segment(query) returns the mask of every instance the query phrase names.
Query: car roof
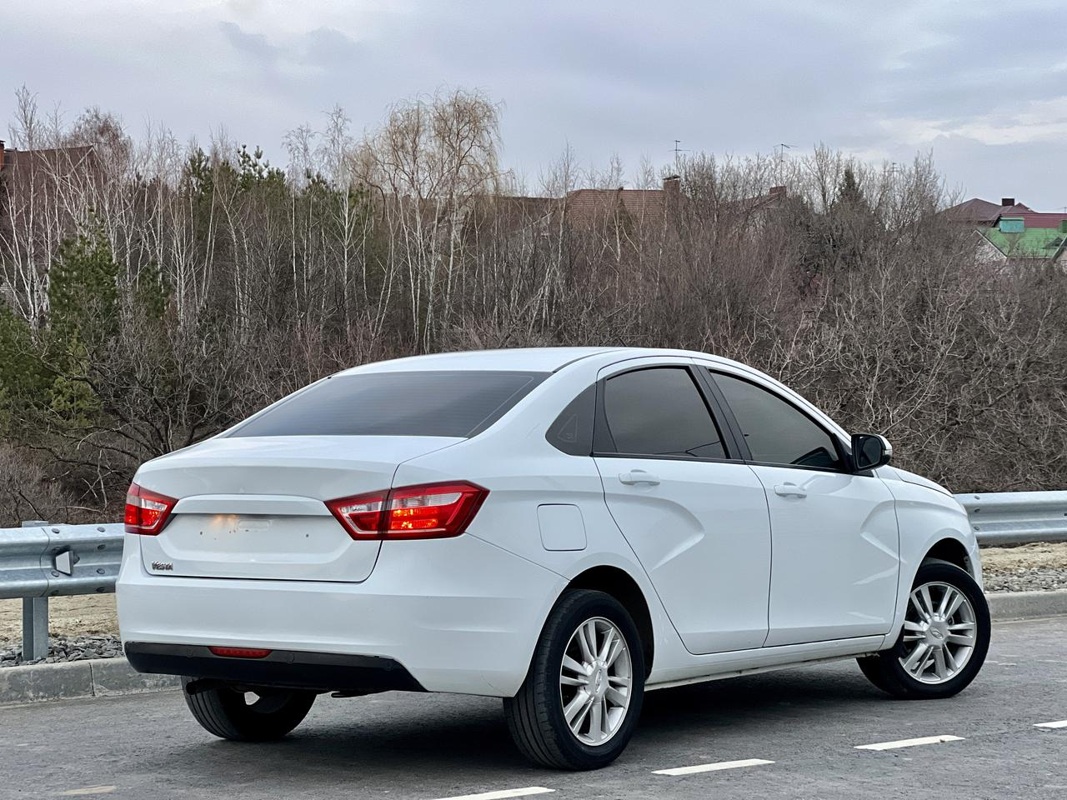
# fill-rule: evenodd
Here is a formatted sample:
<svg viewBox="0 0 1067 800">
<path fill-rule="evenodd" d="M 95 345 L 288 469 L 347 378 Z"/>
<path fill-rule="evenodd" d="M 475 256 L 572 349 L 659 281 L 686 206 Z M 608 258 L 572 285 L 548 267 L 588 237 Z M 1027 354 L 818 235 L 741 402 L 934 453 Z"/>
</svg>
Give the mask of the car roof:
<svg viewBox="0 0 1067 800">
<path fill-rule="evenodd" d="M 463 370 L 538 372 L 556 372 L 571 364 L 597 356 L 608 357 L 597 359 L 602 365 L 625 359 L 647 357 L 694 357 L 740 368 L 749 372 L 756 372 L 751 367 L 716 355 L 694 351 L 660 348 L 616 347 L 540 347 L 452 352 L 414 356 L 375 362 L 344 370 L 341 374 L 427 370 L 440 370 L 444 371 Z"/>
<path fill-rule="evenodd" d="M 414 356 L 372 363 L 346 370 L 340 374 L 421 370 L 466 370 L 544 372 L 554 372 L 576 361 L 596 355 L 614 352 L 624 352 L 624 348 L 596 347 L 542 347 L 454 352 Z"/>
</svg>

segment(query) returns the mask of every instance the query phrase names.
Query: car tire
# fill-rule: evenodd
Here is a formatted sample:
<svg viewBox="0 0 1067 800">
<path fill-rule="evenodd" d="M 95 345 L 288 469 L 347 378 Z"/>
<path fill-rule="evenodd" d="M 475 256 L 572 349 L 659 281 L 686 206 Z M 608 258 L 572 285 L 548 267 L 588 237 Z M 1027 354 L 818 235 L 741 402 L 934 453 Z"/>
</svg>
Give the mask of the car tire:
<svg viewBox="0 0 1067 800">
<path fill-rule="evenodd" d="M 878 689 L 888 693 L 891 693 L 885 680 L 882 674 L 881 658 L 877 654 L 858 658 L 857 662 L 863 675 Z"/>
<path fill-rule="evenodd" d="M 189 691 L 193 679 L 183 678 L 182 684 L 185 700 L 194 717 L 207 731 L 221 738 L 237 741 L 272 741 L 282 738 L 300 724 L 310 711 L 316 697 L 315 692 L 290 690 L 262 690 L 258 692 L 244 692 L 228 686 L 216 686 Z"/>
<path fill-rule="evenodd" d="M 908 599 L 904 625 L 894 647 L 874 655 L 858 659 L 862 671 L 875 686 L 900 699 L 937 699 L 951 697 L 963 690 L 974 680 L 983 664 L 989 647 L 991 627 L 987 601 L 979 586 L 967 572 L 948 562 L 929 560 L 920 565 Z"/>
<path fill-rule="evenodd" d="M 576 590 L 563 595 L 548 617 L 538 641 L 527 678 L 514 698 L 504 698 L 504 710 L 509 730 L 520 751 L 533 763 L 553 769 L 590 770 L 607 766 L 619 756 L 629 742 L 638 721 L 644 694 L 645 668 L 641 638 L 629 613 L 613 596 L 598 591 Z"/>
</svg>

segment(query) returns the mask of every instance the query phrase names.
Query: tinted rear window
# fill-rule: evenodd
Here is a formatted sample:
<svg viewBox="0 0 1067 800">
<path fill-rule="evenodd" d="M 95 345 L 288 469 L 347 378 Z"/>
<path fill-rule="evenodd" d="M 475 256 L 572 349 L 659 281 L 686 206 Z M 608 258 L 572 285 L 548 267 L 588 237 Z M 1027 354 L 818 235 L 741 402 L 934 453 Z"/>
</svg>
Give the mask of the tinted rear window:
<svg viewBox="0 0 1067 800">
<path fill-rule="evenodd" d="M 309 435 L 368 435 L 470 437 L 491 425 L 547 377 L 547 373 L 487 371 L 420 371 L 345 375 L 332 377 L 298 393 L 236 429 L 230 436 L 243 437 Z"/>
</svg>

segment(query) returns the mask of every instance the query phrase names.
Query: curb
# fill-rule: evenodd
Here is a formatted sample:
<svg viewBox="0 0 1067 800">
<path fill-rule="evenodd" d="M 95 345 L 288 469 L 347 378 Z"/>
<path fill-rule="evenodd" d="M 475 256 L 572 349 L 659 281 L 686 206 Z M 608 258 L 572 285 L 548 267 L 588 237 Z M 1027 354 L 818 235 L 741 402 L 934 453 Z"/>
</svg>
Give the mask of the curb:
<svg viewBox="0 0 1067 800">
<path fill-rule="evenodd" d="M 19 705 L 46 701 L 113 696 L 176 689 L 180 680 L 174 676 L 143 674 L 133 670 L 125 658 L 112 658 L 0 668 L 0 706 Z"/>
<path fill-rule="evenodd" d="M 58 700 L 116 696 L 178 689 L 178 677 L 138 673 L 132 669 L 125 658 L 112 658 L 0 668 L 0 707 Z M 1017 620 L 1067 615 L 1067 590 L 995 593 L 987 595 L 993 621 Z"/>
<path fill-rule="evenodd" d="M 993 620 L 1016 620 L 1063 615 L 1067 615 L 1067 590 L 992 593 L 987 595 Z"/>
</svg>

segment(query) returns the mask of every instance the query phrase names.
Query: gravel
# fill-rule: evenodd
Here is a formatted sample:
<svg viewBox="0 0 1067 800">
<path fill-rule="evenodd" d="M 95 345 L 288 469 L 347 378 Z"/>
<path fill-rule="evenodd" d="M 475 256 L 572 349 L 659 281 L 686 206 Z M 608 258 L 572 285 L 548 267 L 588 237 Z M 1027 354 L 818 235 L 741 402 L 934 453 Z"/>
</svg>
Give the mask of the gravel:
<svg viewBox="0 0 1067 800">
<path fill-rule="evenodd" d="M 987 592 L 1047 591 L 1067 588 L 1067 543 L 1039 543 L 1010 547 L 983 548 L 981 552 L 985 587 Z"/>
<path fill-rule="evenodd" d="M 34 660 L 22 660 L 21 641 L 0 640 L 0 668 L 14 666 L 75 661 L 90 659 L 121 657 L 123 653 L 119 637 L 108 635 L 88 635 L 84 636 L 54 636 L 50 638 L 50 652 L 46 658 Z"/>
<path fill-rule="evenodd" d="M 1016 570 L 1003 574 L 986 574 L 983 579 L 987 593 L 1037 591 L 1067 590 L 1067 570 L 1057 569 L 1049 569 L 1029 568 Z"/>
</svg>

